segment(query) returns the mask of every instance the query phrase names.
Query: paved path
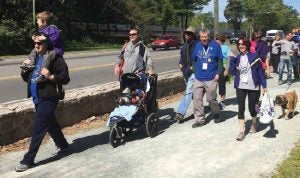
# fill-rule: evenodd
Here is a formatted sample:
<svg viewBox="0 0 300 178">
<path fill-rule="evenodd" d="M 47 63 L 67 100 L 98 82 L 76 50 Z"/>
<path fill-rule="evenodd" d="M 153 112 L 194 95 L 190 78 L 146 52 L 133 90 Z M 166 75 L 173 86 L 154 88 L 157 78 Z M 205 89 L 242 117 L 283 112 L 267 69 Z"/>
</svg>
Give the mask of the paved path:
<svg viewBox="0 0 300 178">
<path fill-rule="evenodd" d="M 161 121 L 161 134 L 154 138 L 147 137 L 144 129 L 133 132 L 128 138 L 125 144 L 113 149 L 108 143 L 108 139 L 109 133 L 106 127 L 81 132 L 67 138 L 71 145 L 71 151 L 63 157 L 51 157 L 51 153 L 54 149 L 54 145 L 52 141 L 47 144 L 42 145 L 36 159 L 38 166 L 22 173 L 15 173 L 14 168 L 23 155 L 25 151 L 10 153 L 0 156 L 0 178 L 27 177 L 99 177 L 162 178 L 170 177 L 183 178 L 198 177 L 213 178 L 248 178 L 263 177 L 271 175 L 274 170 L 281 161 L 286 159 L 291 149 L 300 138 L 300 113 L 290 120 L 275 119 L 275 131 L 271 133 L 268 125 L 260 125 L 258 132 L 255 134 L 248 134 L 243 142 L 239 142 L 235 140 L 238 133 L 237 108 L 235 100 L 235 95 L 232 84 L 228 86 L 228 105 L 222 113 L 222 117 L 226 119 L 224 122 L 217 124 L 210 122 L 203 127 L 192 129 L 193 119 L 180 124 L 175 123 L 172 119 L 174 110 L 178 106 L 178 102 L 173 103 L 166 105 L 160 109 L 159 113 Z M 270 96 L 274 97 L 286 89 L 288 85 L 276 86 L 277 77 L 268 80 Z M 295 89 L 299 92 L 300 82 L 292 84 L 291 89 Z M 280 108 L 276 106 L 276 118 L 282 112 Z M 248 112 L 245 117 L 250 118 Z M 189 113 L 193 112 L 190 108 Z"/>
</svg>

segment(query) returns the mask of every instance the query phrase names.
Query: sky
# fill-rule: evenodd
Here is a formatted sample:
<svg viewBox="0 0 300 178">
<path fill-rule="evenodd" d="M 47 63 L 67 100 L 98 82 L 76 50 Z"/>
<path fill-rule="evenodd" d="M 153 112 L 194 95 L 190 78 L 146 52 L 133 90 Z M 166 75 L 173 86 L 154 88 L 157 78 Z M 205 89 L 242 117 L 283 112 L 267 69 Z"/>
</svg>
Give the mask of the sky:
<svg viewBox="0 0 300 178">
<path fill-rule="evenodd" d="M 226 20 L 224 16 L 224 10 L 227 4 L 227 0 L 219 0 L 219 21 L 221 22 L 223 22 L 221 21 L 226 22 Z M 300 13 L 300 0 L 283 0 L 283 3 L 286 5 L 291 6 L 295 9 Z M 210 5 L 204 6 L 204 8 L 202 12 L 206 13 L 207 12 L 213 12 L 213 4 L 214 0 L 210 0 L 212 1 L 208 4 Z"/>
</svg>

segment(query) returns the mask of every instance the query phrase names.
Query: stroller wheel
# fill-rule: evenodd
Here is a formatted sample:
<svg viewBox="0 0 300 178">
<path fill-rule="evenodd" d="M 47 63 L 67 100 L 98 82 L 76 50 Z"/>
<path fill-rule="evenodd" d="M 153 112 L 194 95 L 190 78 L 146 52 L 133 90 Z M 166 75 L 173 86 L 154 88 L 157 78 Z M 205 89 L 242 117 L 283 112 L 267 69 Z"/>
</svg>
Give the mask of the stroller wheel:
<svg viewBox="0 0 300 178">
<path fill-rule="evenodd" d="M 110 143 L 112 146 L 114 148 L 120 145 L 122 140 L 122 133 L 120 132 L 120 128 L 119 130 L 116 126 L 113 126 L 112 128 L 111 126 L 109 138 Z"/>
<path fill-rule="evenodd" d="M 146 124 L 146 129 L 148 136 L 152 138 L 156 136 L 158 134 L 159 124 L 159 120 L 157 116 L 156 117 L 156 113 L 152 113 L 147 117 Z"/>
</svg>

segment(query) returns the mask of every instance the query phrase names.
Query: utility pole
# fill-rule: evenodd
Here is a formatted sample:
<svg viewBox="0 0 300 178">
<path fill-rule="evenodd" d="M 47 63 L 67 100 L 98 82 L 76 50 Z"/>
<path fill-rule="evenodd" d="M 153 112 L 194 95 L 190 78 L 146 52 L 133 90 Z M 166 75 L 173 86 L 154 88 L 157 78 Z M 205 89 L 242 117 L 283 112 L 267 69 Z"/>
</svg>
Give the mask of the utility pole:
<svg viewBox="0 0 300 178">
<path fill-rule="evenodd" d="M 214 34 L 217 34 L 218 32 L 219 17 L 219 0 L 214 0 Z"/>
<path fill-rule="evenodd" d="M 35 13 L 35 0 L 32 0 L 33 5 L 32 3 L 32 10 L 33 20 L 33 24 L 34 26 L 36 22 L 35 17 L 36 16 Z"/>
</svg>

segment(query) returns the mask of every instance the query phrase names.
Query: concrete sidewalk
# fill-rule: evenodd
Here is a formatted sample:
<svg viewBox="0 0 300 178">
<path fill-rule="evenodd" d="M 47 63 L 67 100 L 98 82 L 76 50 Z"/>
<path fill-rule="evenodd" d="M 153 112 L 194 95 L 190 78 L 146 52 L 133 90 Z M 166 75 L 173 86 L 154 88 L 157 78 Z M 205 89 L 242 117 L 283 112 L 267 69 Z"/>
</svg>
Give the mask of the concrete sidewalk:
<svg viewBox="0 0 300 178">
<path fill-rule="evenodd" d="M 146 136 L 145 129 L 136 130 L 126 139 L 126 143 L 116 148 L 112 148 L 108 143 L 109 133 L 108 128 L 105 127 L 82 132 L 66 137 L 71 144 L 71 151 L 63 156 L 54 158 L 51 154 L 55 147 L 52 141 L 50 143 L 42 145 L 36 159 L 37 166 L 25 172 L 17 173 L 13 170 L 15 166 L 22 157 L 25 151 L 10 153 L 0 156 L 0 178 L 23 177 L 107 177 L 156 178 L 177 177 L 184 178 L 188 177 L 223 178 L 245 178 L 266 177 L 270 176 L 281 162 L 288 157 L 289 152 L 300 138 L 300 116 L 299 112 L 292 120 L 276 119 L 281 113 L 281 108 L 276 106 L 276 114 L 274 119 L 275 127 L 275 131 L 270 131 L 270 126 L 260 124 L 257 133 L 253 134 L 247 134 L 245 140 L 241 142 L 235 140 L 238 133 L 237 106 L 235 96 L 235 91 L 231 83 L 227 89 L 227 106 L 221 114 L 225 121 L 218 124 L 211 122 L 202 127 L 193 129 L 191 126 L 194 121 L 190 120 L 178 125 L 173 119 L 174 113 L 178 106 L 178 102 L 171 103 L 159 109 L 159 114 L 161 121 L 161 132 L 156 138 L 150 138 Z M 285 92 L 287 85 L 277 86 L 277 76 L 268 80 L 268 87 L 269 93 L 274 99 L 277 94 Z M 300 83 L 298 82 L 291 85 L 290 90 L 299 91 Z M 246 114 L 246 118 L 251 119 L 247 109 Z M 187 113 L 192 114 L 192 106 Z M 247 121 L 247 129 L 249 130 L 250 125 Z M 212 118 L 208 113 L 207 118 Z M 296 110 L 299 111 L 299 105 Z"/>
</svg>

